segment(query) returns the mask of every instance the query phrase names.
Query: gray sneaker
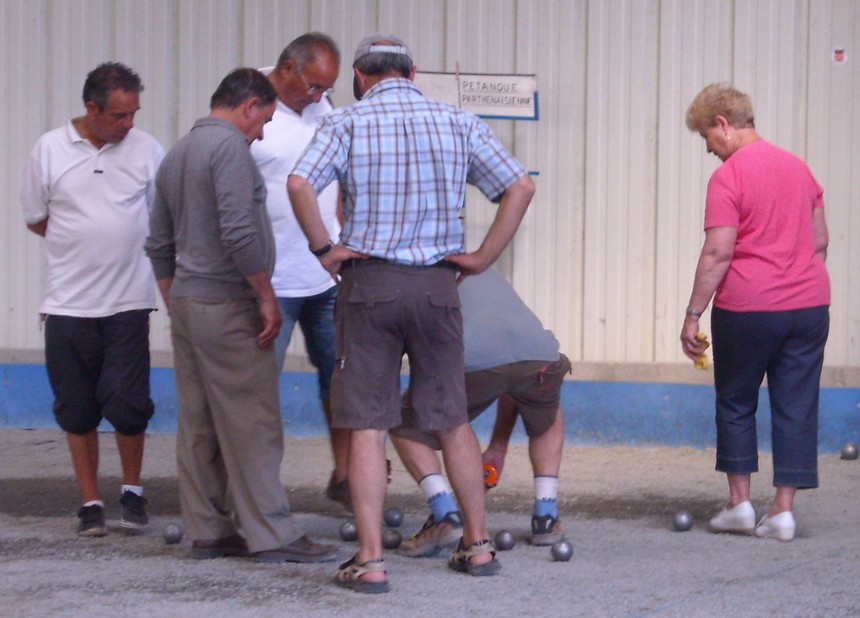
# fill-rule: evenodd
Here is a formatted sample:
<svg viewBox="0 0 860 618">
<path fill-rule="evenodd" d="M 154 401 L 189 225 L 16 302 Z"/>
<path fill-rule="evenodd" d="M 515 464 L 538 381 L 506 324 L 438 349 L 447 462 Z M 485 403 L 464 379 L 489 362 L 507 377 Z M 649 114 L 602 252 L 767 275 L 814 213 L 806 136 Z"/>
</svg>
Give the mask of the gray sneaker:
<svg viewBox="0 0 860 618">
<path fill-rule="evenodd" d="M 149 519 L 145 509 L 148 500 L 128 490 L 122 493 L 120 500 L 122 510 L 120 522 L 120 526 L 131 531 L 141 531 L 148 525 Z"/>
<path fill-rule="evenodd" d="M 434 522 L 432 516 L 428 517 L 421 529 L 416 534 L 402 542 L 399 549 L 400 554 L 407 557 L 431 557 L 437 555 L 442 549 L 455 547 L 459 541 L 463 530 L 462 516 L 459 511 L 449 512 L 440 522 Z"/>
<path fill-rule="evenodd" d="M 79 519 L 79 523 L 77 532 L 79 536 L 92 537 L 98 537 L 105 536 L 107 532 L 106 522 L 103 507 L 99 505 L 82 506 L 77 515 Z"/>
</svg>

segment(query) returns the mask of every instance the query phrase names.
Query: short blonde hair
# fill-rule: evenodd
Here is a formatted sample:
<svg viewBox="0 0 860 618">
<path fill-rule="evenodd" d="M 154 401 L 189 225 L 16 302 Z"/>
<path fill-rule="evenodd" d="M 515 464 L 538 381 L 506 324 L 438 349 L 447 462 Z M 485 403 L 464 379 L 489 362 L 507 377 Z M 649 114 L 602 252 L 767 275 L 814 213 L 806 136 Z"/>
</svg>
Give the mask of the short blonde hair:
<svg viewBox="0 0 860 618">
<path fill-rule="evenodd" d="M 717 125 L 715 117 L 720 115 L 725 117 L 734 128 L 754 128 L 754 117 L 751 99 L 748 95 L 739 91 L 727 82 L 709 84 L 697 95 L 688 108 L 686 115 L 686 125 L 690 131 L 700 131 Z"/>
</svg>

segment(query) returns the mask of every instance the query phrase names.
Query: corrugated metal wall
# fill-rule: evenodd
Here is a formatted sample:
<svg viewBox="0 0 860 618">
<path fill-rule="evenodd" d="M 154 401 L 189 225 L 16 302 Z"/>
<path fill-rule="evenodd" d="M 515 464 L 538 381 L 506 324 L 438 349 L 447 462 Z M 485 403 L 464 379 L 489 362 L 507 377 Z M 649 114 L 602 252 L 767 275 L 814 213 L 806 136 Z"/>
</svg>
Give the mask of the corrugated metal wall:
<svg viewBox="0 0 860 618">
<path fill-rule="evenodd" d="M 346 61 L 333 98 L 339 106 L 351 103 L 351 52 L 364 33 L 394 30 L 411 44 L 420 70 L 537 74 L 539 89 L 539 122 L 490 121 L 495 131 L 536 176 L 538 194 L 513 245 L 500 262 L 522 295 L 556 334 L 571 359 L 596 366 L 685 363 L 676 339 L 703 236 L 701 228 L 705 184 L 719 160 L 706 154 L 703 141 L 684 127 L 685 107 L 702 86 L 713 81 L 731 81 L 753 96 L 760 134 L 807 159 L 825 189 L 832 238 L 829 258 L 834 294 L 827 366 L 845 369 L 860 367 L 858 328 L 860 317 L 860 220 L 854 212 L 860 199 L 860 74 L 856 55 L 860 42 L 860 3 L 851 0 L 5 0 L 0 3 L 0 145 L 0 283 L 3 320 L 0 324 L 0 351 L 7 360 L 36 357 L 43 346 L 37 318 L 44 271 L 41 241 L 25 231 L 18 204 L 19 177 L 27 154 L 38 135 L 82 112 L 80 92 L 86 72 L 108 58 L 126 62 L 141 74 L 146 86 L 137 123 L 169 148 L 207 108 L 208 98 L 222 76 L 234 67 L 271 65 L 287 41 L 308 30 L 326 31 L 340 43 Z M 478 241 L 492 216 L 494 208 L 472 191 L 466 216 L 470 244 Z M 169 350 L 168 323 L 163 311 L 154 318 L 152 344 L 155 352 Z M 831 61 L 834 48 L 845 49 L 848 61 L 840 65 Z"/>
</svg>

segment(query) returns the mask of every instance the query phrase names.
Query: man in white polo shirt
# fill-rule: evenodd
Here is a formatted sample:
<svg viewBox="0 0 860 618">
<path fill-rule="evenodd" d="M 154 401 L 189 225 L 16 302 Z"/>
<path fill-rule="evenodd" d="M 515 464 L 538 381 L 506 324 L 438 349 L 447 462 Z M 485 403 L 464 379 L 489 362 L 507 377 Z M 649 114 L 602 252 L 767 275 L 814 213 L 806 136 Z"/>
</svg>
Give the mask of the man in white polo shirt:
<svg viewBox="0 0 860 618">
<path fill-rule="evenodd" d="M 266 206 L 271 220 L 276 242 L 276 263 L 272 281 L 284 321 L 275 344 L 279 370 L 283 368 L 286 353 L 296 322 L 301 327 L 310 361 L 317 368 L 320 400 L 329 429 L 334 466 L 326 491 L 327 497 L 351 509 L 347 473 L 349 431 L 331 427 L 330 386 L 335 359 L 335 335 L 334 310 L 337 291 L 334 280 L 309 250 L 306 239 L 295 217 L 286 190 L 286 180 L 300 154 L 311 140 L 319 120 L 333 108 L 328 93 L 338 77 L 340 54 L 334 41 L 324 33 L 312 32 L 297 37 L 282 51 L 275 67 L 263 69 L 279 95 L 272 120 L 265 126 L 265 139 L 252 143 L 251 152 L 267 185 Z M 338 200 L 339 188 L 335 181 L 319 195 L 320 208 L 330 239 L 336 242 L 340 231 Z"/>
<path fill-rule="evenodd" d="M 83 91 L 86 114 L 41 136 L 32 151 L 24 173 L 21 196 L 26 227 L 44 238 L 47 255 L 47 290 L 40 309 L 45 325 L 46 368 L 55 398 L 53 412 L 67 439 L 81 498 L 78 532 L 80 536 L 102 536 L 107 533 L 104 505 L 97 486 L 99 450 L 97 429 L 103 417 L 113 425 L 122 467 L 120 526 L 130 531 L 141 531 L 148 523 L 141 479 L 145 431 L 155 409 L 150 397 L 149 314 L 156 306 L 155 281 L 142 247 L 148 232 L 148 211 L 154 196 L 154 178 L 165 151 L 153 137 L 133 127 L 143 85 L 138 75 L 120 63 L 104 63 L 88 74 Z"/>
</svg>

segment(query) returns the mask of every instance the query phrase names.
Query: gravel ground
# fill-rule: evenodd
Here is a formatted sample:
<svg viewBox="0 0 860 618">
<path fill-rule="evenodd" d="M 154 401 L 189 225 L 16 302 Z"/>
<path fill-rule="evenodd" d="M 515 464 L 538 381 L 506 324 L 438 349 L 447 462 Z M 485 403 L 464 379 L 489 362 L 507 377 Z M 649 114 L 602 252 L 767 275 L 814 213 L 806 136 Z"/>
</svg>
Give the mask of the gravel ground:
<svg viewBox="0 0 860 618">
<path fill-rule="evenodd" d="M 487 502 L 491 532 L 508 529 L 519 539 L 513 550 L 500 553 L 503 572 L 494 578 L 473 578 L 447 570 L 444 559 L 406 559 L 390 551 L 385 557 L 392 589 L 388 595 L 367 596 L 340 589 L 331 584 L 335 565 L 265 565 L 242 559 L 190 561 L 186 544 L 166 545 L 160 536 L 164 524 L 180 522 L 172 436 L 150 436 L 144 466 L 151 524 L 144 535 L 126 536 L 117 527 L 118 461 L 111 435 L 102 435 L 102 467 L 110 534 L 102 539 L 80 539 L 75 536 L 77 497 L 62 433 L 50 430 L 0 430 L 0 616 L 110 616 L 255 617 L 301 615 L 435 616 L 461 613 L 566 616 L 860 616 L 860 497 L 860 461 L 843 461 L 835 454 L 820 458 L 821 489 L 799 493 L 795 510 L 799 533 L 793 543 L 708 533 L 705 522 L 721 507 L 726 491 L 724 477 L 714 472 L 712 449 L 567 447 L 563 467 L 559 504 L 575 554 L 570 562 L 553 562 L 549 549 L 527 545 L 532 490 L 526 448 L 513 446 L 499 487 L 490 492 Z M 282 477 L 297 518 L 313 537 L 342 545 L 344 560 L 354 551 L 354 545 L 340 541 L 337 529 L 349 515 L 321 495 L 331 467 L 325 440 L 287 438 Z M 405 510 L 404 535 L 416 531 L 426 515 L 422 498 L 394 455 L 394 471 L 387 504 Z M 770 495 L 770 456 L 762 456 L 762 472 L 754 477 L 753 503 L 760 514 L 768 507 Z M 696 518 L 692 531 L 673 532 L 672 515 L 685 508 Z"/>
</svg>

